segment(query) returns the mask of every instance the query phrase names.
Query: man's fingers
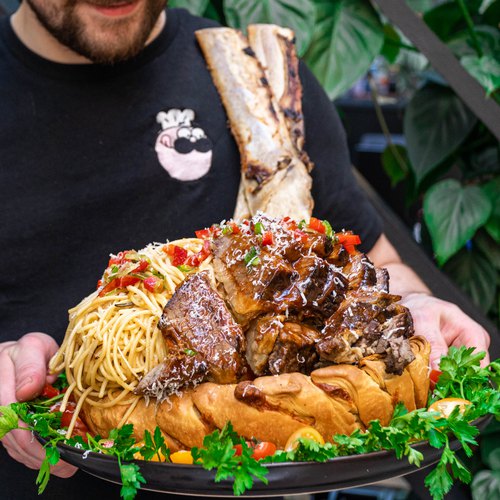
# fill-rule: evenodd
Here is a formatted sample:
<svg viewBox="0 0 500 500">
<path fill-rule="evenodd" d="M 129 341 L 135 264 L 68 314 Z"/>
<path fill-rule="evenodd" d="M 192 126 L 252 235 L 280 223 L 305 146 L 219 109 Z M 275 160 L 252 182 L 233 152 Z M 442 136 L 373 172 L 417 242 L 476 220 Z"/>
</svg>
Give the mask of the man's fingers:
<svg viewBox="0 0 500 500">
<path fill-rule="evenodd" d="M 15 371 L 15 377 L 16 399 L 19 401 L 29 400 L 38 395 L 46 381 L 47 365 L 49 360 L 57 350 L 57 344 L 52 338 L 47 335 L 39 333 L 33 333 L 24 336 L 13 346 L 7 350 L 13 362 Z"/>
<path fill-rule="evenodd" d="M 446 355 L 448 350 L 448 346 L 440 334 L 439 330 L 430 330 L 425 333 L 425 337 L 431 345 L 430 360 L 430 365 L 431 369 L 438 369 L 441 357 Z"/>
</svg>

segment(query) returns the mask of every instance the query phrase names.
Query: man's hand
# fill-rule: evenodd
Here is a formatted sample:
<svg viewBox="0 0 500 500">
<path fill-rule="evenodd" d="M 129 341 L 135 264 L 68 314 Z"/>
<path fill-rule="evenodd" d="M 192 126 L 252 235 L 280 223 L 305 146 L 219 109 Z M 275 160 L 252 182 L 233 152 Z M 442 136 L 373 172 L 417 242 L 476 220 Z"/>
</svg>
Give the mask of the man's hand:
<svg viewBox="0 0 500 500">
<path fill-rule="evenodd" d="M 488 333 L 477 323 L 468 316 L 457 306 L 451 303 L 423 293 L 410 293 L 402 299 L 401 303 L 410 309 L 414 321 L 415 333 L 424 336 L 431 345 L 431 353 L 430 358 L 431 368 L 438 369 L 440 357 L 446 355 L 449 346 L 461 346 L 474 347 L 479 351 L 488 351 L 490 340 Z M 488 353 L 482 361 L 482 366 L 489 363 Z"/>
<path fill-rule="evenodd" d="M 0 343 L 0 405 L 7 405 L 13 402 L 29 400 L 37 396 L 42 390 L 45 383 L 54 381 L 56 377 L 52 375 L 47 376 L 47 368 L 48 362 L 58 349 L 57 343 L 48 335 L 41 333 L 30 333 L 25 335 L 18 341 Z M 22 430 L 16 430 L 9 433 L 2 439 L 2 443 L 11 457 L 32 469 L 38 469 L 45 456 L 45 452 L 42 447 L 30 433 Z M 51 473 L 57 476 L 65 478 L 73 475 L 78 469 L 61 461 L 51 468 Z"/>
<path fill-rule="evenodd" d="M 437 369 L 441 355 L 446 355 L 449 346 L 459 346 L 464 345 L 475 348 L 480 351 L 487 351 L 490 341 L 488 333 L 477 323 L 468 316 L 456 305 L 431 296 L 429 289 L 409 267 L 402 263 L 398 253 L 386 237 L 382 235 L 368 254 L 369 257 L 376 266 L 388 268 L 390 278 L 390 292 L 402 296 L 402 303 L 409 308 L 414 320 L 416 334 L 424 336 L 431 343 L 431 368 Z M 489 362 L 488 354 L 482 361 L 483 366 Z"/>
</svg>

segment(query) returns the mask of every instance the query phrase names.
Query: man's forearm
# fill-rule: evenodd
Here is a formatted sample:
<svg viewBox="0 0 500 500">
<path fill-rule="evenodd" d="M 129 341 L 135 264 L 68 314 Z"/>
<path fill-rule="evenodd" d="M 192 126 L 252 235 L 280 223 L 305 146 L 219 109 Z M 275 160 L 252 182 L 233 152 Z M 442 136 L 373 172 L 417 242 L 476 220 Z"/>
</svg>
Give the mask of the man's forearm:
<svg viewBox="0 0 500 500">
<path fill-rule="evenodd" d="M 431 293 L 429 289 L 412 269 L 402 262 L 397 252 L 386 237 L 382 235 L 368 254 L 369 257 L 376 266 L 387 268 L 390 277 L 389 286 L 390 292 L 405 297 L 412 293 L 422 293 L 429 294 Z"/>
</svg>

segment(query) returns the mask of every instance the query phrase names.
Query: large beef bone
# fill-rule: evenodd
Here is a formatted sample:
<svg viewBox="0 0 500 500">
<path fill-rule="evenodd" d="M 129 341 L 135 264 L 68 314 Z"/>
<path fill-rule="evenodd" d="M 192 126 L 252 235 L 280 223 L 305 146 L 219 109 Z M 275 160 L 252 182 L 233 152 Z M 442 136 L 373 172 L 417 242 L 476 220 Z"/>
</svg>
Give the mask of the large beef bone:
<svg viewBox="0 0 500 500">
<path fill-rule="evenodd" d="M 302 87 L 299 76 L 299 60 L 296 52 L 294 32 L 290 29 L 270 24 L 256 24 L 248 26 L 248 36 L 249 44 L 263 68 L 265 75 L 273 94 L 277 100 L 281 110 L 284 114 L 286 123 L 299 156 L 311 172 L 313 164 L 304 150 L 304 142 L 305 134 L 302 107 Z"/>
<path fill-rule="evenodd" d="M 282 109 L 272 90 L 263 67 L 245 38 L 240 32 L 230 28 L 210 28 L 197 31 L 196 35 L 227 113 L 232 131 L 240 151 L 242 175 L 239 194 L 234 216 L 237 220 L 252 216 L 261 210 L 274 217 L 289 216 L 298 220 L 309 218 L 312 212 L 313 202 L 310 191 L 312 183 L 300 149 L 299 134 L 295 134 L 295 142 Z M 254 40 L 260 37 L 254 33 Z M 280 78 L 273 78 L 277 83 Z"/>
</svg>

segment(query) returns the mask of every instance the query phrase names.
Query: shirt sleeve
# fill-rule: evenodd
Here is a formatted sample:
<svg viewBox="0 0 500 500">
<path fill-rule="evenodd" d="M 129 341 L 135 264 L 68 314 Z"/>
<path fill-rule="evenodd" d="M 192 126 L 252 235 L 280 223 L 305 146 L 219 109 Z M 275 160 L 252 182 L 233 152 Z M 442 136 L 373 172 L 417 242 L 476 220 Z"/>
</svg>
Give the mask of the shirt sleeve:
<svg viewBox="0 0 500 500">
<path fill-rule="evenodd" d="M 303 109 L 305 128 L 305 149 L 315 166 L 311 173 L 313 180 L 312 194 L 314 201 L 313 215 L 321 219 L 326 219 L 331 223 L 334 230 L 339 231 L 343 229 L 350 230 L 359 235 L 362 242 L 360 249 L 366 253 L 373 247 L 383 230 L 382 220 L 370 202 L 366 194 L 358 184 L 353 173 L 344 129 L 334 106 L 318 82 L 304 63 L 300 63 L 300 74 L 303 90 Z"/>
</svg>

